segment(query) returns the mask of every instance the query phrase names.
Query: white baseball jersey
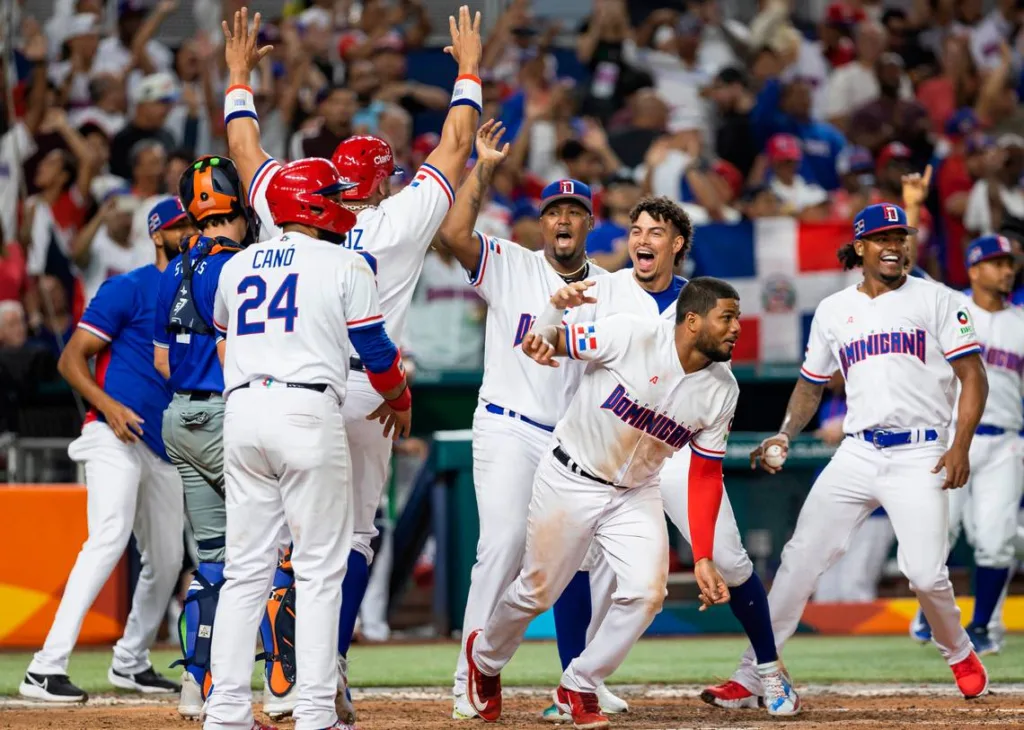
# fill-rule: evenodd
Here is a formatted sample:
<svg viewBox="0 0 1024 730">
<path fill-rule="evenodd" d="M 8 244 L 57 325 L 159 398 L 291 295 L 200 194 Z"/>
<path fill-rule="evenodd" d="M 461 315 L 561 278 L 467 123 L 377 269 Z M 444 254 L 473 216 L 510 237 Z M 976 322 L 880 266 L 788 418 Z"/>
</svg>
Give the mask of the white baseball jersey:
<svg viewBox="0 0 1024 730">
<path fill-rule="evenodd" d="M 632 268 L 617 271 L 595 279 L 595 286 L 586 291 L 586 295 L 596 299 L 596 304 L 588 304 L 569 310 L 563 318 L 564 322 L 578 322 L 598 320 L 619 313 L 627 313 L 663 319 L 674 323 L 676 314 L 675 303 L 682 288 L 688 280 L 675 275 L 669 288 L 664 292 L 653 295 L 642 287 L 636 279 Z"/>
<path fill-rule="evenodd" d="M 655 484 L 665 459 L 689 444 L 694 453 L 709 459 L 723 459 L 740 389 L 730 369 L 718 362 L 690 374 L 683 371 L 675 344 L 674 323 L 628 314 L 617 314 L 595 322 L 564 325 L 569 358 L 591 362 L 564 417 L 558 423 L 554 432 L 566 453 L 588 473 L 624 487 L 637 487 Z"/>
<path fill-rule="evenodd" d="M 416 282 L 422 270 L 424 255 L 454 200 L 454 189 L 441 172 L 429 164 L 423 164 L 410 184 L 375 207 L 368 207 L 357 211 L 357 221 L 342 246 L 363 255 L 369 262 L 376 275 L 381 305 L 389 336 L 397 342 L 402 340 L 405 322 Z M 258 170 L 249 189 L 249 200 L 261 223 L 261 235 L 265 240 L 282 232 L 273 222 L 266 200 L 267 185 L 281 166 L 276 160 L 268 159 Z"/>
<path fill-rule="evenodd" d="M 843 424 L 846 434 L 879 428 L 924 429 L 946 428 L 950 425 L 956 391 L 956 377 L 949 363 L 957 358 L 982 352 L 969 313 L 964 305 L 963 296 L 943 286 L 910 276 L 900 288 L 871 299 L 854 285 L 823 299 L 815 312 L 801 376 L 815 384 L 826 384 L 836 369 L 841 369 L 846 380 L 847 414 Z"/>
<path fill-rule="evenodd" d="M 224 368 L 225 394 L 246 383 L 267 379 L 282 382 L 328 385 L 343 403 L 351 348 L 347 332 L 384 322 L 372 271 L 364 258 L 340 246 L 297 233 L 289 233 L 248 247 L 233 256 L 221 271 L 215 303 L 214 326 L 227 339 Z"/>
<path fill-rule="evenodd" d="M 1024 415 L 1021 398 L 1024 393 L 1024 310 L 1010 305 L 998 312 L 991 312 L 981 308 L 970 297 L 966 297 L 964 305 L 976 330 L 987 372 L 989 392 L 981 423 L 999 427 L 1012 431 L 1020 431 L 1024 426 Z"/>
<path fill-rule="evenodd" d="M 515 412 L 545 426 L 552 426 L 562 417 L 583 373 L 583 365 L 564 362 L 560 368 L 540 367 L 522 352 L 521 343 L 539 313 L 550 306 L 550 297 L 566 283 L 548 263 L 542 251 L 530 251 L 511 241 L 489 237 L 477 232 L 482 247 L 478 270 L 469 274 L 469 281 L 488 305 L 485 330 L 484 375 L 479 394 L 481 400 Z M 604 270 L 590 263 L 589 277 L 606 274 Z"/>
</svg>

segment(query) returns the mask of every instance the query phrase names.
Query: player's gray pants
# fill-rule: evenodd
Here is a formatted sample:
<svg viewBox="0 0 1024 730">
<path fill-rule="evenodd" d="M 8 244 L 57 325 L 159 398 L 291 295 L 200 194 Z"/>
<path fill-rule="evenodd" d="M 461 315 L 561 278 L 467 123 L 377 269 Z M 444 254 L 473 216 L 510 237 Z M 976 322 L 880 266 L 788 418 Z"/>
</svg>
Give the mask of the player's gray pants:
<svg viewBox="0 0 1024 730">
<path fill-rule="evenodd" d="M 844 554 L 856 529 L 881 504 L 889 516 L 898 541 L 898 564 L 916 594 L 933 631 L 933 639 L 950 666 L 966 658 L 972 647 L 963 626 L 945 564 L 948 554 L 948 495 L 941 487 L 946 473 L 932 474 L 932 469 L 944 452 L 944 441 L 880 449 L 853 437 L 847 437 L 815 482 L 800 512 L 793 536 L 783 550 L 781 564 L 768 595 L 775 640 L 779 650 L 797 628 L 804 609 L 821 575 Z M 752 648 L 748 649 L 732 679 L 756 694 L 762 693 Z"/>
<path fill-rule="evenodd" d="M 198 548 L 198 559 L 203 562 L 223 562 L 226 525 L 225 501 L 215 489 L 223 489 L 224 460 L 223 455 L 223 438 L 224 400 L 219 396 L 212 396 L 207 400 L 191 400 L 188 394 L 175 394 L 163 416 L 162 433 L 168 455 L 180 474 L 184 488 L 186 510 Z"/>
</svg>

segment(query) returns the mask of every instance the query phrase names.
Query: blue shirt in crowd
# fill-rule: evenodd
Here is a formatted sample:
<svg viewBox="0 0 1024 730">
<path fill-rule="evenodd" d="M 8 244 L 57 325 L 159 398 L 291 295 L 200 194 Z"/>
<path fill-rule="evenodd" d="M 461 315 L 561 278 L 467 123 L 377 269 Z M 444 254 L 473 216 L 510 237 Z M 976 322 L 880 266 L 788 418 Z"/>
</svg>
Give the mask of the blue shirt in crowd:
<svg viewBox="0 0 1024 730">
<path fill-rule="evenodd" d="M 171 399 L 171 389 L 153 366 L 152 326 L 161 271 L 154 265 L 148 265 L 109 279 L 103 283 L 83 315 L 78 326 L 110 344 L 97 357 L 95 381 L 110 397 L 137 413 L 142 419 L 143 440 L 161 459 L 168 460 L 162 437 L 162 416 Z M 103 414 L 93 408 L 87 420 L 105 421 Z"/>
</svg>

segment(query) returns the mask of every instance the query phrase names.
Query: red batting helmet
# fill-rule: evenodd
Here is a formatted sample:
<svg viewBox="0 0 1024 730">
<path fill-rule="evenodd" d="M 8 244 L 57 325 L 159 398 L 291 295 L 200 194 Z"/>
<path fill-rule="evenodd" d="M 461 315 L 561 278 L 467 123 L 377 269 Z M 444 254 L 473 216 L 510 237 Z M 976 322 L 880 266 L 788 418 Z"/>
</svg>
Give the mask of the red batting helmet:
<svg viewBox="0 0 1024 730">
<path fill-rule="evenodd" d="M 370 135 L 350 137 L 339 144 L 333 154 L 332 161 L 344 178 L 353 182 L 355 186 L 343 193 L 343 200 L 366 200 L 382 181 L 394 175 L 404 174 L 403 170 L 395 165 L 392 147 L 384 140 Z"/>
<path fill-rule="evenodd" d="M 342 193 L 353 185 L 342 179 L 334 165 L 328 160 L 321 158 L 305 158 L 286 164 L 271 178 L 265 195 L 273 222 L 280 227 L 289 223 L 306 225 L 325 232 L 343 236 L 356 223 L 356 215 L 338 202 L 326 196 Z M 335 240 L 330 236 L 325 236 L 325 240 Z"/>
</svg>

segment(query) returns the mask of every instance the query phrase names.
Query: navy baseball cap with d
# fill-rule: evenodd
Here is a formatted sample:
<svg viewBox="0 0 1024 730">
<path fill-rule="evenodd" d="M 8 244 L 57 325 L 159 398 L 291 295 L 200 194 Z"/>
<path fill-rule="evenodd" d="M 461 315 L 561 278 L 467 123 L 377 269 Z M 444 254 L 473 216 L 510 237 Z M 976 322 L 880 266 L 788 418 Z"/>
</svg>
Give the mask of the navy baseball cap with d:
<svg viewBox="0 0 1024 730">
<path fill-rule="evenodd" d="M 1010 240 L 1002 235 L 988 235 L 973 240 L 969 245 L 966 252 L 966 264 L 968 268 L 983 261 L 1002 257 L 1010 258 L 1014 256 Z"/>
<path fill-rule="evenodd" d="M 541 194 L 540 210 L 542 214 L 549 205 L 564 200 L 572 200 L 585 207 L 589 214 L 593 212 L 592 196 L 589 186 L 577 180 L 569 179 L 563 179 L 551 183 L 544 188 Z"/>
<path fill-rule="evenodd" d="M 151 210 L 148 219 L 148 223 L 149 233 L 151 234 L 182 222 L 186 217 L 186 213 L 182 206 L 179 197 L 170 197 L 157 203 Z"/>
<path fill-rule="evenodd" d="M 854 221 L 854 238 L 859 240 L 873 234 L 893 230 L 904 230 L 909 234 L 915 234 L 917 230 L 908 225 L 905 211 L 899 206 L 889 203 L 881 203 L 866 207 L 857 214 Z"/>
</svg>

